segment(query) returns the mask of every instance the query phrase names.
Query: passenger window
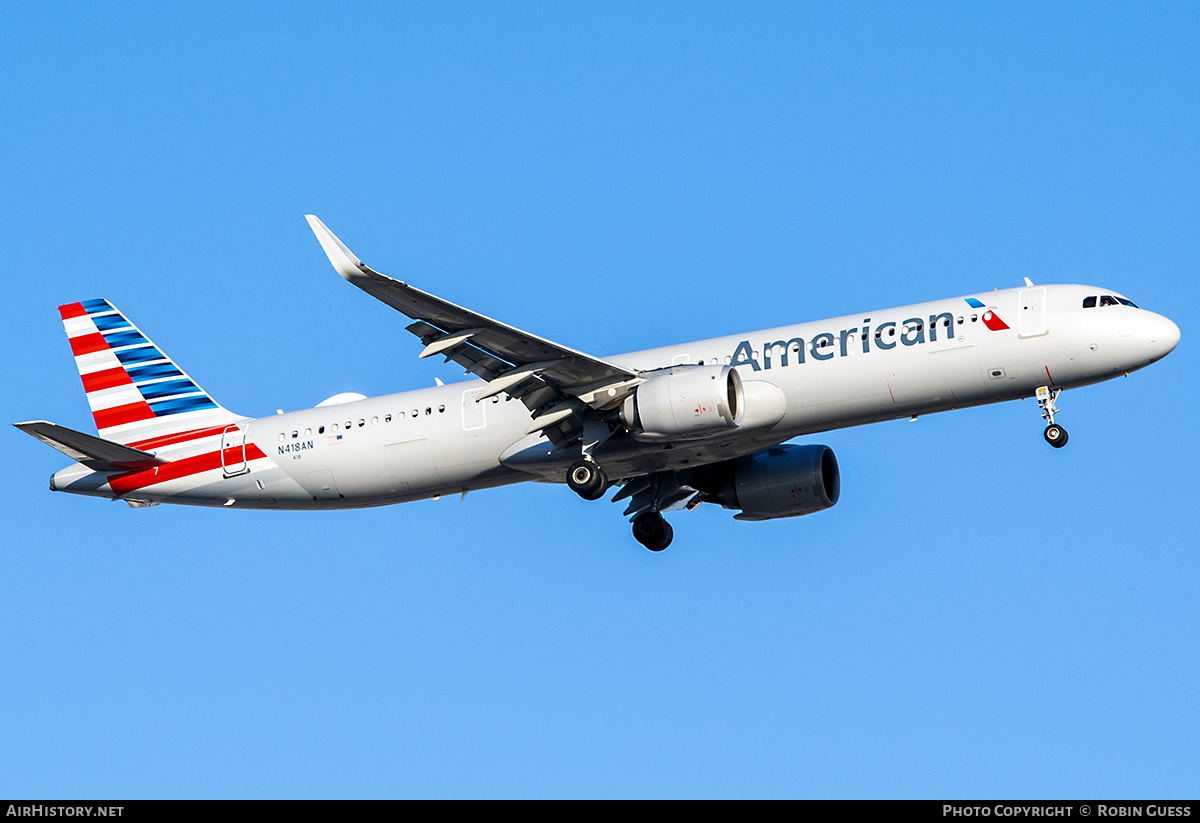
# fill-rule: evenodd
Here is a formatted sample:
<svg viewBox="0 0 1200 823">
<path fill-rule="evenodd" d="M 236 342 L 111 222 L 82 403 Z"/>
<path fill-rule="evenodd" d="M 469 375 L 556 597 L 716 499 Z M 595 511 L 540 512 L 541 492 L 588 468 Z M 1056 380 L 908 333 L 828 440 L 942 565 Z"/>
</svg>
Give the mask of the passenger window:
<svg viewBox="0 0 1200 823">
<path fill-rule="evenodd" d="M 357 422 L 359 427 L 363 427 L 365 424 L 365 419 L 361 419 Z"/>
<path fill-rule="evenodd" d="M 291 435 L 292 439 L 298 439 L 298 435 L 299 435 L 298 431 L 293 431 Z"/>
<path fill-rule="evenodd" d="M 1082 302 L 1082 307 L 1086 309 L 1087 308 L 1092 308 L 1096 307 L 1097 301 L 1097 297 L 1093 295 L 1084 298 Z"/>
<path fill-rule="evenodd" d="M 439 413 L 444 413 L 445 411 L 445 406 L 443 405 L 439 405 L 438 409 Z"/>
<path fill-rule="evenodd" d="M 331 431 L 335 432 L 338 431 L 338 427 L 339 428 L 337 423 L 333 423 L 331 426 Z"/>
<path fill-rule="evenodd" d="M 490 399 L 493 404 L 497 404 L 500 400 L 499 396 L 494 396 Z"/>
<path fill-rule="evenodd" d="M 970 316 L 971 323 L 972 321 L 973 323 L 977 321 L 978 317 L 975 313 Z"/>
<path fill-rule="evenodd" d="M 372 425 L 374 425 L 378 423 L 379 422 L 379 418 L 377 416 L 373 416 L 371 420 Z"/>
<path fill-rule="evenodd" d="M 958 316 L 957 318 L 957 322 L 959 325 L 963 324 L 964 320 L 963 316 Z"/>
<path fill-rule="evenodd" d="M 352 429 L 352 421 L 346 421 L 345 426 L 346 429 L 348 430 Z"/>
<path fill-rule="evenodd" d="M 310 428 L 306 428 L 305 431 L 305 437 L 310 437 L 312 433 L 312 429 Z"/>
<path fill-rule="evenodd" d="M 278 440 L 281 442 L 285 440 L 286 438 L 286 434 L 282 432 L 278 434 Z"/>
<path fill-rule="evenodd" d="M 417 409 L 413 409 L 411 413 L 411 417 L 416 418 L 418 415 L 418 411 Z"/>
<path fill-rule="evenodd" d="M 432 407 L 428 407 L 424 410 L 426 415 L 430 415 L 432 412 Z"/>
<path fill-rule="evenodd" d="M 319 435 L 320 434 L 324 434 L 325 432 L 325 428 L 324 426 L 320 426 L 318 430 Z"/>
<path fill-rule="evenodd" d="M 390 414 L 386 414 L 384 420 L 385 423 L 390 423 L 392 420 L 392 415 Z"/>
</svg>

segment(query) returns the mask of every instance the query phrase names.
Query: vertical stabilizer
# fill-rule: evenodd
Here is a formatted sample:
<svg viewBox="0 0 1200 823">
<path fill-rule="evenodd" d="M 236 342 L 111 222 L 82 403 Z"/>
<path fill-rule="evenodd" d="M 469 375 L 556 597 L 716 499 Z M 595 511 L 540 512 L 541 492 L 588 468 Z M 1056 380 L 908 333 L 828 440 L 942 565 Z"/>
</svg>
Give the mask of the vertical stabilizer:
<svg viewBox="0 0 1200 823">
<path fill-rule="evenodd" d="M 59 306 L 60 312 L 98 431 L 103 438 L 127 445 L 162 439 L 166 436 L 227 426 L 242 419 L 220 406 L 168 357 L 106 300 L 96 299 Z"/>
</svg>

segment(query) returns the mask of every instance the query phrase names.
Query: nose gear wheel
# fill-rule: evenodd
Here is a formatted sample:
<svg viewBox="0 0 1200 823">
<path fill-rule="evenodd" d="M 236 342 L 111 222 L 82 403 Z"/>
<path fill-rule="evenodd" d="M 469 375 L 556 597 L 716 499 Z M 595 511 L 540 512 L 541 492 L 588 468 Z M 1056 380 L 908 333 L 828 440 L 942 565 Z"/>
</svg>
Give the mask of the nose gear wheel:
<svg viewBox="0 0 1200 823">
<path fill-rule="evenodd" d="M 1054 415 L 1060 411 L 1056 406 L 1056 399 L 1063 389 L 1043 386 L 1036 389 L 1036 396 L 1043 418 L 1049 423 L 1044 431 L 1044 438 L 1048 444 L 1056 448 L 1061 448 L 1066 445 L 1068 438 L 1067 430 L 1054 422 Z"/>
<path fill-rule="evenodd" d="M 1052 446 L 1056 448 L 1060 448 L 1066 445 L 1068 438 L 1068 434 L 1064 428 L 1056 424 L 1052 424 L 1047 426 L 1044 432 L 1044 439 Z"/>
</svg>

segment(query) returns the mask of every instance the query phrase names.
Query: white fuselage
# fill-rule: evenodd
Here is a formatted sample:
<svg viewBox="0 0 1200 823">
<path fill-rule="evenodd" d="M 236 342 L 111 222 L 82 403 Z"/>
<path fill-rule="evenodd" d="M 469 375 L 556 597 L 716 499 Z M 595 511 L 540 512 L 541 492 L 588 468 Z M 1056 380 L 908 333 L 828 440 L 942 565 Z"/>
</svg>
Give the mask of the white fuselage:
<svg viewBox="0 0 1200 823">
<path fill-rule="evenodd" d="M 607 357 L 617 365 L 644 371 L 684 364 L 734 365 L 746 388 L 746 418 L 740 427 L 701 439 L 652 442 L 624 433 L 609 438 L 591 453 L 612 479 L 718 462 L 749 454 L 801 435 L 878 421 L 1033 396 L 1038 387 L 1069 388 L 1105 380 L 1148 365 L 1168 353 L 1179 341 L 1179 329 L 1165 317 L 1124 304 L 1083 309 L 1084 297 L 1114 293 L 1090 286 L 1058 285 L 1001 290 Z M 474 380 L 243 421 L 225 431 L 152 450 L 170 463 L 155 469 L 119 474 L 92 472 L 77 463 L 51 478 L 56 490 L 141 501 L 252 508 L 301 509 L 376 506 L 530 480 L 562 482 L 564 469 L 580 456 L 578 448 L 555 451 L 541 434 L 526 435 L 531 417 L 524 405 L 503 395 L 475 402 L 484 381 Z"/>
</svg>

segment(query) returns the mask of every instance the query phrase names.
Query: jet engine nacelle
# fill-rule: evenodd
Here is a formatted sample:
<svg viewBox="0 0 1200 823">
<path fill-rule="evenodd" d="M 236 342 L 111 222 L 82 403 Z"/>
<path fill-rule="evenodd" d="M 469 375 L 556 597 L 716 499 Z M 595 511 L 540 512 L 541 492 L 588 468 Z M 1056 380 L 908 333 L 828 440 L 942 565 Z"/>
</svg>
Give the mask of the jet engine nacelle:
<svg viewBox="0 0 1200 823">
<path fill-rule="evenodd" d="M 761 520 L 804 515 L 830 508 L 837 502 L 840 492 L 840 477 L 837 462 L 832 449 L 823 445 L 800 446 L 782 445 L 735 461 L 718 489 L 709 492 L 708 497 L 726 508 L 742 510 L 734 518 L 742 520 Z"/>
<path fill-rule="evenodd" d="M 704 365 L 670 367 L 656 374 L 637 387 L 636 391 L 622 402 L 620 418 L 638 439 L 648 440 L 702 437 L 739 427 L 744 414 L 744 397 L 742 383 L 737 371 L 730 366 Z"/>
</svg>

